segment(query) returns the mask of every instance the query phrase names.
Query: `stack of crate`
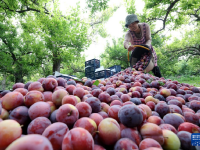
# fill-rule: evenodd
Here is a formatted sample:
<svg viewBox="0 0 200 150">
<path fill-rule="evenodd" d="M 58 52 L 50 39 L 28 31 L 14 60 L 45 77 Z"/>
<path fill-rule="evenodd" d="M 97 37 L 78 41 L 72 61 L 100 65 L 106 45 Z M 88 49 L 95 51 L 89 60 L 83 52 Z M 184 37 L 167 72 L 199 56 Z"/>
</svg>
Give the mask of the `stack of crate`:
<svg viewBox="0 0 200 150">
<path fill-rule="evenodd" d="M 93 80 L 97 79 L 95 77 L 95 70 L 100 67 L 100 60 L 96 59 L 92 59 L 85 62 L 85 75 L 86 77 L 91 79 Z"/>
<path fill-rule="evenodd" d="M 121 66 L 119 65 L 114 65 L 114 66 L 107 68 L 111 70 L 111 76 L 112 76 L 117 73 L 121 71 Z"/>
</svg>

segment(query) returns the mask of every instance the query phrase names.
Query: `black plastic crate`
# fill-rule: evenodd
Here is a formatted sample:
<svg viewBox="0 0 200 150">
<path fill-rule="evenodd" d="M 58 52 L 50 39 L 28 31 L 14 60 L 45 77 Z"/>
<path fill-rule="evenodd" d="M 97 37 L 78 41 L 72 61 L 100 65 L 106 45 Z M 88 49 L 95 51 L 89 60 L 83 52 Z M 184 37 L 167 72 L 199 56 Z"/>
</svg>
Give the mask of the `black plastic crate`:
<svg viewBox="0 0 200 150">
<path fill-rule="evenodd" d="M 89 66 L 85 67 L 85 73 L 95 72 L 95 67 L 93 66 Z"/>
<path fill-rule="evenodd" d="M 85 67 L 90 66 L 94 66 L 95 68 L 95 69 L 100 67 L 100 60 L 96 59 L 92 59 L 85 62 Z"/>
<path fill-rule="evenodd" d="M 117 73 L 121 71 L 121 66 L 119 65 L 114 65 L 114 66 L 107 68 L 109 69 L 113 72 L 112 74 L 113 76 L 116 72 Z"/>
<path fill-rule="evenodd" d="M 107 78 L 111 76 L 111 70 L 103 70 L 95 72 L 95 78 L 98 79 L 103 78 Z"/>
<path fill-rule="evenodd" d="M 89 73 L 85 73 L 85 75 L 86 77 L 92 79 L 93 80 L 97 79 L 95 77 L 95 72 L 87 72 Z"/>
</svg>

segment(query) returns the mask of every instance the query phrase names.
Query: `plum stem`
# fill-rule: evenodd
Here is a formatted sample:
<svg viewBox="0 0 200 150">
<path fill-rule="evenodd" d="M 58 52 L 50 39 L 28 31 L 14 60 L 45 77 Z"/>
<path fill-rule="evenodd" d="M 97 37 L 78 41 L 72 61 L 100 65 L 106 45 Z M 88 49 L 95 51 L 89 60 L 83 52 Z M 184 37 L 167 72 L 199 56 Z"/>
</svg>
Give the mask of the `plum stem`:
<svg viewBox="0 0 200 150">
<path fill-rule="evenodd" d="M 72 112 L 72 110 L 70 110 L 70 112 L 66 115 L 70 116 Z"/>
</svg>

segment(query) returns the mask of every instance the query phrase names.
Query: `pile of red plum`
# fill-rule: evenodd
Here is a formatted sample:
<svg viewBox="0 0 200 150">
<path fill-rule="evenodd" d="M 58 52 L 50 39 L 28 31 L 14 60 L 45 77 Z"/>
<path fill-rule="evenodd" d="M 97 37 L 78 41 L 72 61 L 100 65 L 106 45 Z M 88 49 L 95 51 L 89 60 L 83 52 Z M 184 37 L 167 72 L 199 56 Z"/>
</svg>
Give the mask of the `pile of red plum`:
<svg viewBox="0 0 200 150">
<path fill-rule="evenodd" d="M 82 78 L 82 82 L 71 79 L 68 81 L 62 78 L 56 78 L 51 75 L 45 78 L 41 78 L 37 81 L 24 83 L 14 83 L 12 90 L 1 91 L 0 100 L 0 150 L 82 150 L 176 150 L 189 150 L 194 148 L 191 144 L 191 133 L 200 133 L 200 89 L 191 85 L 168 79 L 156 77 L 152 75 L 143 73 L 130 68 L 128 68 L 104 80 L 97 79 L 98 81 L 87 79 L 86 77 Z"/>
<path fill-rule="evenodd" d="M 151 58 L 151 53 L 144 53 L 141 57 L 137 62 L 134 66 L 133 64 L 133 68 L 134 68 L 138 71 L 143 71 L 148 65 Z"/>
</svg>

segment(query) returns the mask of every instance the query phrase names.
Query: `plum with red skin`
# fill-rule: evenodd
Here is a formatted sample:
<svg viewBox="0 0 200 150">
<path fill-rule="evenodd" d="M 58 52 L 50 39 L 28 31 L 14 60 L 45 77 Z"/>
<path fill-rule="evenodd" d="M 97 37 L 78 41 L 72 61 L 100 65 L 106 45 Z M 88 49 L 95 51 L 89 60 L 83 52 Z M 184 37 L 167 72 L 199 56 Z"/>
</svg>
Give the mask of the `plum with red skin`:
<svg viewBox="0 0 200 150">
<path fill-rule="evenodd" d="M 104 119 L 100 114 L 96 113 L 93 113 L 88 117 L 95 121 L 96 125 L 98 126 L 100 122 Z"/>
<path fill-rule="evenodd" d="M 35 103 L 29 108 L 28 113 L 31 119 L 32 120 L 33 120 L 38 117 L 44 117 L 48 118 L 49 117 L 51 113 L 51 109 L 49 104 L 46 102 L 38 102 L 36 103 Z"/>
<path fill-rule="evenodd" d="M 101 111 L 101 102 L 98 98 L 94 97 L 90 97 L 84 101 L 90 105 L 92 109 L 92 113 L 97 113 Z"/>
<path fill-rule="evenodd" d="M 156 148 L 161 148 L 162 149 L 161 145 L 155 140 L 150 138 L 146 138 L 142 140 L 139 146 L 139 149 L 142 150 L 147 150 L 145 149 L 153 147 Z"/>
<path fill-rule="evenodd" d="M 103 119 L 100 123 L 98 127 L 99 133 L 99 137 L 103 144 L 110 146 L 111 146 L 117 142 L 120 138 L 120 127 L 118 123 L 115 119 L 109 118 L 105 118 L 107 119 Z"/>
<path fill-rule="evenodd" d="M 156 116 L 160 117 L 160 116 L 156 111 L 152 111 L 152 116 Z"/>
<path fill-rule="evenodd" d="M 29 82 L 25 83 L 24 88 L 28 90 L 29 85 L 34 81 L 27 81 Z M 42 84 L 41 81 L 40 83 Z M 38 80 L 38 82 L 39 82 L 39 81 Z"/>
<path fill-rule="evenodd" d="M 13 91 L 14 92 L 18 92 L 22 94 L 24 97 L 28 92 L 28 90 L 24 88 L 18 88 Z"/>
<path fill-rule="evenodd" d="M 31 91 L 36 90 L 42 92 L 44 91 L 44 89 L 41 83 L 37 81 L 36 82 L 32 82 L 28 87 L 28 91 Z"/>
<path fill-rule="evenodd" d="M 177 134 L 178 137 L 181 143 L 181 148 L 185 150 L 188 150 L 192 148 L 191 141 L 191 133 L 186 131 L 179 131 Z"/>
<path fill-rule="evenodd" d="M 0 116 L 1 119 L 5 120 L 9 118 L 9 113 L 6 109 L 2 108 Z"/>
<path fill-rule="evenodd" d="M 24 104 L 24 97 L 21 93 L 17 92 L 10 92 L 8 93 L 2 97 L 1 102 L 2 100 L 2 107 L 7 110 L 10 111 L 8 110 L 13 110 L 15 108 Z"/>
<path fill-rule="evenodd" d="M 46 137 L 51 143 L 53 147 L 53 149 L 58 150 L 62 148 L 62 142 L 65 135 L 69 130 L 66 124 L 59 122 L 55 122 L 57 123 L 54 123 L 50 125 L 46 128 L 42 134 L 42 136 Z"/>
<path fill-rule="evenodd" d="M 74 95 L 73 94 L 74 89 L 76 89 L 76 86 L 74 85 L 66 85 L 66 90 L 70 95 Z"/>
<path fill-rule="evenodd" d="M 111 97 L 111 102 L 115 100 L 117 100 L 121 101 L 121 100 L 117 95 L 113 95 L 109 97 Z"/>
<path fill-rule="evenodd" d="M 56 88 L 52 91 L 54 92 L 61 89 L 65 90 L 66 89 L 62 86 L 59 86 L 55 87 Z"/>
<path fill-rule="evenodd" d="M 163 135 L 162 130 L 159 126 L 153 123 L 145 123 L 141 126 L 140 131 L 140 133 L 144 140 L 146 138 L 151 138 L 155 140 L 161 145 L 165 144 L 164 143 L 164 139 Z"/>
<path fill-rule="evenodd" d="M 155 106 L 155 110 L 161 117 L 162 119 L 166 114 L 170 113 L 170 107 L 165 103 L 159 103 Z"/>
<path fill-rule="evenodd" d="M 173 114 L 169 113 L 171 114 L 166 114 L 163 118 L 164 123 L 169 124 L 170 124 L 176 128 L 177 130 L 179 126 L 179 125 L 185 122 L 184 121 L 180 116 L 179 116 L 175 114 Z"/>
<path fill-rule="evenodd" d="M 189 103 L 189 108 L 190 108 L 196 112 L 199 110 L 200 110 L 200 101 L 194 100 Z"/>
<path fill-rule="evenodd" d="M 101 111 L 97 113 L 100 114 L 103 118 L 104 119 L 109 117 L 107 113 L 103 111 Z"/>
<path fill-rule="evenodd" d="M 65 104 L 72 104 L 72 105 L 76 106 L 78 102 L 76 97 L 73 95 L 65 95 L 62 99 L 62 105 Z"/>
<path fill-rule="evenodd" d="M 118 140 L 115 145 L 113 150 L 130 150 L 134 149 L 135 150 L 139 150 L 138 146 L 135 144 L 137 143 L 135 143 L 131 140 L 128 138 L 122 138 Z"/>
<path fill-rule="evenodd" d="M 198 96 L 192 95 L 188 98 L 189 103 L 190 102 L 194 100 L 198 100 L 200 98 Z"/>
<path fill-rule="evenodd" d="M 196 87 L 192 87 L 191 90 L 193 93 L 200 93 L 200 90 Z"/>
<path fill-rule="evenodd" d="M 26 135 L 22 137 L 19 138 L 9 145 L 6 150 L 23 150 L 27 149 L 42 150 L 53 150 L 53 148 L 49 140 L 45 137 L 41 135 L 36 134 L 32 134 L 30 135 Z"/>
<path fill-rule="evenodd" d="M 97 97 L 98 99 L 99 94 L 103 92 L 100 88 L 96 89 L 93 89 L 91 94 L 95 97 Z"/>
<path fill-rule="evenodd" d="M 170 113 L 178 113 L 182 115 L 183 113 L 181 109 L 181 108 L 176 105 L 168 105 L 170 109 Z"/>
<path fill-rule="evenodd" d="M 27 107 L 29 107 L 35 103 L 40 101 L 44 101 L 44 96 L 41 92 L 37 91 L 31 91 L 29 92 L 28 92 L 24 98 L 25 99 L 24 102 Z"/>
<path fill-rule="evenodd" d="M 130 101 L 131 97 L 127 94 L 122 94 L 124 95 L 120 95 L 122 96 L 120 97 L 123 103 L 128 102 L 126 101 Z"/>
<path fill-rule="evenodd" d="M 56 110 L 56 108 L 55 104 L 51 101 L 47 101 L 46 104 L 47 102 L 50 106 L 50 112 L 51 110 L 50 114 L 51 113 Z"/>
<path fill-rule="evenodd" d="M 111 102 L 110 105 L 111 106 L 116 105 L 123 106 L 123 103 L 119 100 L 115 100 Z"/>
<path fill-rule="evenodd" d="M 115 95 L 116 91 L 114 88 L 110 87 L 105 91 L 110 95 L 110 96 Z"/>
<path fill-rule="evenodd" d="M 165 97 L 160 94 L 157 94 L 153 97 L 161 101 L 166 101 Z"/>
<path fill-rule="evenodd" d="M 59 77 L 57 78 L 56 79 L 59 87 L 60 86 L 65 87 L 66 81 L 67 83 L 66 79 Z"/>
<path fill-rule="evenodd" d="M 58 85 L 57 80 L 53 78 L 45 78 L 43 82 L 42 81 L 42 85 L 44 89 L 44 91 L 53 91 Z"/>
<path fill-rule="evenodd" d="M 85 102 L 86 99 L 90 97 L 94 97 L 93 96 L 92 94 L 86 94 L 86 96 L 85 94 L 81 100 L 83 102 Z M 75 97 L 77 97 L 76 95 Z M 79 99 L 80 99 L 80 98 L 79 97 Z"/>
<path fill-rule="evenodd" d="M 28 124 L 30 120 L 28 112 L 28 108 L 25 106 L 20 106 L 14 109 L 10 112 L 9 118 L 16 121 L 21 125 L 26 125 Z"/>
<path fill-rule="evenodd" d="M 108 113 L 108 111 L 110 107 L 107 103 L 103 102 L 101 102 L 101 111 L 103 111 L 107 113 Z"/>
<path fill-rule="evenodd" d="M 147 120 L 147 122 L 152 123 L 153 123 L 159 126 L 159 125 L 164 123 L 164 122 L 160 117 L 156 116 L 150 116 Z"/>
<path fill-rule="evenodd" d="M 155 104 L 156 105 L 153 101 L 149 101 L 146 103 L 147 107 L 148 105 L 150 109 L 151 107 L 152 112 L 155 108 Z"/>
<path fill-rule="evenodd" d="M 177 94 L 177 92 L 173 89 L 169 89 L 171 93 L 171 95 L 176 96 Z"/>
<path fill-rule="evenodd" d="M 160 83 L 157 81 L 152 81 L 151 84 L 152 87 L 155 88 L 159 89 Z"/>
<path fill-rule="evenodd" d="M 86 80 L 84 84 L 85 86 L 92 87 L 92 81 L 90 80 Z"/>
<path fill-rule="evenodd" d="M 199 119 L 198 115 L 195 114 L 190 112 L 185 112 L 184 115 L 186 122 L 189 122 L 194 124 L 199 125 Z"/>
<path fill-rule="evenodd" d="M 138 147 L 140 143 L 142 139 L 142 138 L 140 134 L 137 129 L 138 128 L 128 128 L 124 127 L 121 131 L 121 138 L 129 138 L 130 139 L 137 144 Z"/>
<path fill-rule="evenodd" d="M 81 100 L 85 94 L 85 90 L 83 88 L 79 87 L 75 88 L 73 91 L 73 95 L 76 96 L 78 96 Z"/>
<path fill-rule="evenodd" d="M 75 122 L 75 123 L 73 127 L 74 128 L 80 127 L 86 129 L 93 137 L 95 135 L 97 131 L 97 127 L 96 122 L 92 119 L 88 117 L 83 117 L 79 119 Z"/>
<path fill-rule="evenodd" d="M 107 150 L 105 148 L 99 145 L 95 144 L 94 146 L 94 150 Z"/>
<path fill-rule="evenodd" d="M 45 91 L 44 93 L 43 91 L 44 100 L 45 102 L 50 101 L 52 101 L 52 94 L 54 94 L 50 91 Z"/>
<path fill-rule="evenodd" d="M 5 120 L 0 122 L 0 148 L 1 150 L 5 150 L 7 146 L 9 146 L 12 142 L 21 137 L 22 133 L 22 130 L 19 123 L 17 121 L 13 120 L 9 119 L 11 120 Z"/>
<path fill-rule="evenodd" d="M 173 126 L 171 124 L 167 124 L 165 123 L 158 126 L 162 129 L 166 129 L 171 131 L 175 133 L 176 135 L 178 133 L 177 129 Z"/>
<path fill-rule="evenodd" d="M 79 118 L 84 117 L 89 117 L 90 116 L 92 112 L 92 108 L 91 107 L 88 103 L 84 102 L 81 102 L 77 104 L 76 107 L 78 110 L 79 114 Z"/>
<path fill-rule="evenodd" d="M 178 88 L 176 84 L 172 83 L 171 83 L 167 85 L 167 88 L 170 89 L 170 88 L 175 90 L 176 92 Z"/>
<path fill-rule="evenodd" d="M 42 134 L 46 128 L 50 125 L 51 125 L 51 122 L 48 118 L 44 117 L 37 117 L 36 119 L 32 120 L 28 126 L 27 131 L 28 134 L 38 134 L 42 135 Z"/>
<path fill-rule="evenodd" d="M 98 99 L 102 102 L 108 103 L 111 102 L 111 98 L 109 94 L 107 92 L 103 92 L 99 94 Z"/>
<path fill-rule="evenodd" d="M 62 122 L 66 124 L 67 124 L 67 125 L 70 129 L 78 119 L 79 118 L 79 114 L 78 109 L 74 106 L 70 104 L 65 104 L 61 106 L 60 106 L 56 114 L 56 119 L 58 122 Z"/>
<path fill-rule="evenodd" d="M 150 84 L 147 82 L 146 82 L 141 85 L 146 88 L 151 88 L 151 84 Z"/>
<path fill-rule="evenodd" d="M 121 107 L 122 106 L 116 105 L 112 106 L 108 109 L 108 116 L 114 119 L 118 122 L 119 122 L 118 113 Z"/>
<path fill-rule="evenodd" d="M 121 92 L 116 92 L 115 95 L 116 95 L 120 98 L 122 94 L 123 96 L 123 93 Z"/>
<path fill-rule="evenodd" d="M 94 141 L 92 136 L 86 129 L 78 127 L 79 128 L 75 128 L 71 129 L 67 134 L 66 133 L 63 139 L 62 146 L 62 150 L 70 150 L 68 149 L 78 150 L 82 149 L 87 150 L 93 150 L 94 148 Z"/>
<path fill-rule="evenodd" d="M 176 99 L 173 99 L 169 101 L 168 104 L 169 105 L 175 105 L 181 108 L 182 108 L 182 103 Z"/>
<path fill-rule="evenodd" d="M 121 108 L 118 113 L 118 116 L 121 123 L 128 127 L 135 127 L 141 125 L 143 120 L 143 116 L 141 111 L 137 106 L 131 105 L 126 105 L 122 107 Z"/>
<path fill-rule="evenodd" d="M 23 83 L 18 82 L 20 83 L 15 83 L 12 88 L 14 90 L 18 88 L 24 88 L 25 84 Z"/>
<path fill-rule="evenodd" d="M 138 91 L 133 91 L 132 94 L 132 98 L 140 98 L 141 96 L 140 92 Z"/>
</svg>

